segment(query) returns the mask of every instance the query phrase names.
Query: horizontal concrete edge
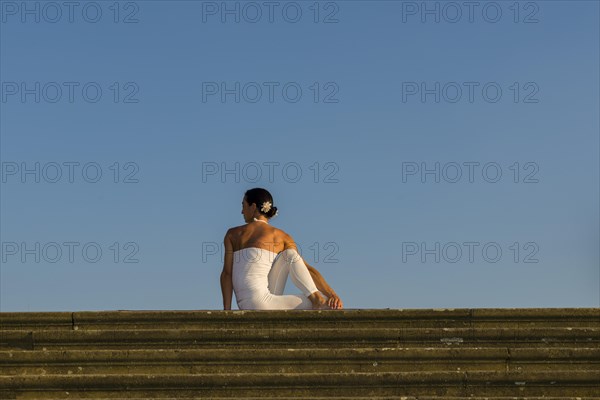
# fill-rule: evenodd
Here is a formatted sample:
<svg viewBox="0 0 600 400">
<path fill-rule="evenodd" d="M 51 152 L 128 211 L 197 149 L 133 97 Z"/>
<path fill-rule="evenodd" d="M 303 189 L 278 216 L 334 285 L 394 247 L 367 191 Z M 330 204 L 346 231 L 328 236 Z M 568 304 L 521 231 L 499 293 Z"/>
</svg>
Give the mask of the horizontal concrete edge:
<svg viewBox="0 0 600 400">
<path fill-rule="evenodd" d="M 21 330 L 1 330 L 0 339 L 1 345 L 33 349 L 49 345 L 78 345 L 95 346 L 105 344 L 120 345 L 153 344 L 166 346 L 170 344 L 191 344 L 199 346 L 213 343 L 230 344 L 235 343 L 256 344 L 279 343 L 283 344 L 318 343 L 331 345 L 337 342 L 356 343 L 388 343 L 427 342 L 442 345 L 456 345 L 466 343 L 489 342 L 500 343 L 535 342 L 539 343 L 560 342 L 577 342 L 581 345 L 593 347 L 600 342 L 600 328 L 532 328 L 528 327 L 510 328 L 439 328 L 435 329 L 411 328 L 376 328 L 348 329 L 311 327 L 311 329 L 302 328 L 218 329 L 104 329 L 97 330 L 85 329 L 64 331 L 60 330 L 40 330 L 28 333 Z"/>
<path fill-rule="evenodd" d="M 250 320 L 257 321 L 279 321 L 284 320 L 305 321 L 331 321 L 376 320 L 427 319 L 468 319 L 472 320 L 499 319 L 519 320 L 524 319 L 574 319 L 597 320 L 600 325 L 600 308 L 449 308 L 445 309 L 353 309 L 331 310 L 173 310 L 119 310 L 56 312 L 0 312 L 0 328 L 12 325 L 71 325 L 109 322 L 114 323 L 155 323 L 168 322 L 181 323 L 186 322 L 190 323 L 208 321 L 216 322 L 221 321 L 233 322 Z"/>
<path fill-rule="evenodd" d="M 0 361 L 3 366 L 26 364 L 65 363 L 84 363 L 88 365 L 99 363 L 145 363 L 150 362 L 164 364 L 171 362 L 175 363 L 260 361 L 281 362 L 297 361 L 303 359 L 326 361 L 356 361 L 373 359 L 404 362 L 409 361 L 428 361 L 448 360 L 452 361 L 499 360 L 508 362 L 527 361 L 547 363 L 551 361 L 565 361 L 571 362 L 592 361 L 597 363 L 600 371 L 600 348 L 540 348 L 510 349 L 502 347 L 479 347 L 445 348 L 441 347 L 355 348 L 338 347 L 334 348 L 284 348 L 238 349 L 234 352 L 227 349 L 130 349 L 125 350 L 111 349 L 72 350 L 66 351 L 60 350 L 26 351 L 4 350 L 0 351 Z"/>
<path fill-rule="evenodd" d="M 165 375 L 143 374 L 99 375 L 50 375 L 28 376 L 0 376 L 0 388 L 9 389 L 18 389 L 24 387 L 31 389 L 50 389 L 54 388 L 71 389 L 92 389 L 109 388 L 114 389 L 155 388 L 185 388 L 221 386 L 225 383 L 229 386 L 248 385 L 269 387 L 295 385 L 341 385 L 346 386 L 369 385 L 384 385 L 389 386 L 433 384 L 492 385 L 503 385 L 518 386 L 520 381 L 522 385 L 547 385 L 553 382 L 554 387 L 566 384 L 597 385 L 598 371 L 573 371 L 555 370 L 557 371 L 528 373 L 526 383 L 520 373 L 501 373 L 497 371 L 481 371 L 461 372 L 455 371 L 387 372 L 369 373 L 365 372 L 345 373 L 280 373 L 275 380 L 272 373 L 199 374 L 175 374 Z"/>
</svg>

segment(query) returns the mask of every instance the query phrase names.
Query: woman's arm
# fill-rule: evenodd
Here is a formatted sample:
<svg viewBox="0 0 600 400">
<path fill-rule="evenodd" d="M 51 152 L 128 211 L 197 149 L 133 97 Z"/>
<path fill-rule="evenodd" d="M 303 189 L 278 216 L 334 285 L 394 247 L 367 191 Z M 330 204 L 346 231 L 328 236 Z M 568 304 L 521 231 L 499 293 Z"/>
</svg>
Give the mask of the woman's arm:
<svg viewBox="0 0 600 400">
<path fill-rule="evenodd" d="M 224 258 L 224 265 L 223 270 L 220 277 L 221 287 L 223 298 L 223 304 L 224 310 L 231 310 L 232 299 L 233 293 L 232 272 L 233 264 L 233 246 L 230 235 L 230 231 L 228 230 L 224 238 L 225 253 Z"/>
<path fill-rule="evenodd" d="M 322 275 L 315 268 L 311 266 L 303 259 L 303 260 L 309 271 L 318 290 L 324 294 L 328 297 L 328 305 L 334 308 L 343 308 L 343 304 L 342 301 L 331 287 L 327 283 Z"/>
<path fill-rule="evenodd" d="M 335 294 L 334 290 L 328 285 L 324 278 L 320 273 L 320 272 L 310 265 L 303 259 L 304 262 L 307 267 L 314 282 L 318 290 L 324 294 L 329 297 L 331 295 Z"/>
<path fill-rule="evenodd" d="M 328 297 L 327 304 L 334 309 L 343 308 L 343 304 L 341 300 L 332 288 L 327 283 L 322 275 L 315 268 L 310 265 L 301 257 L 309 272 L 318 290 Z M 288 234 L 284 232 L 284 236 L 283 240 L 284 244 L 284 249 L 292 248 L 298 251 L 294 241 L 292 237 Z"/>
</svg>

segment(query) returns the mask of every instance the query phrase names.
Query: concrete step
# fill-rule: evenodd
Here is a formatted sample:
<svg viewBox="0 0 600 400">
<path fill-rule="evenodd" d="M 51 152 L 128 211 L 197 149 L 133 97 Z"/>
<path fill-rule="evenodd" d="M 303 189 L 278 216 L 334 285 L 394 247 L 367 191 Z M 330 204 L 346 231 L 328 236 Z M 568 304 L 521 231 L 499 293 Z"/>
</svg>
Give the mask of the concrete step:
<svg viewBox="0 0 600 400">
<path fill-rule="evenodd" d="M 56 312 L 10 312 L 0 313 L 0 330 L 30 330 L 41 329 L 45 330 L 104 329 L 114 330 L 123 329 L 154 329 L 159 326 L 165 329 L 223 329 L 244 327 L 248 329 L 281 328 L 305 328 L 307 324 L 317 324 L 319 328 L 340 329 L 351 329 L 376 327 L 381 328 L 494 328 L 553 327 L 586 327 L 595 321 L 598 326 L 599 318 L 597 308 L 575 308 L 483 309 L 352 309 L 315 311 L 311 310 L 288 310 L 266 311 L 238 310 L 229 311 L 199 310 L 161 310 L 157 311 L 135 310 L 106 311 Z"/>
<path fill-rule="evenodd" d="M 169 392 L 176 397 L 195 391 L 195 396 L 233 396 L 282 395 L 286 396 L 303 395 L 334 395 L 339 396 L 400 395 L 505 396 L 518 394 L 524 396 L 598 396 L 598 371 L 557 371 L 528 374 L 526 381 L 522 375 L 497 371 L 447 372 L 391 372 L 369 373 L 282 373 L 274 375 L 270 373 L 202 374 L 161 374 L 155 375 L 141 374 L 101 375 L 53 375 L 0 377 L 0 387 L 8 391 L 26 388 L 31 392 L 36 390 L 58 396 L 59 392 L 67 392 L 77 397 L 84 393 L 105 397 L 117 394 L 121 396 L 123 391 L 140 393 L 138 397 L 149 396 L 151 392 L 163 396 Z"/>
<path fill-rule="evenodd" d="M 549 371 L 558 368 L 564 371 L 600 371 L 600 348 L 508 348 L 488 347 L 438 348 L 335 348 L 326 349 L 304 348 L 272 349 L 237 349 L 233 352 L 226 349 L 134 350 L 86 350 L 0 351 L 0 375 L 60 375 L 144 373 L 148 374 L 221 373 L 246 373 L 251 372 L 270 373 L 300 372 L 311 373 L 338 371 L 343 372 L 400 372 L 423 371 L 500 371 L 520 373 L 526 376 L 528 372 Z"/>
<path fill-rule="evenodd" d="M 330 396 L 326 397 L 315 396 L 303 397 L 305 396 L 293 397 L 277 397 L 278 400 L 320 400 L 343 399 L 350 398 L 354 400 L 465 400 L 465 397 L 445 396 L 379 396 L 357 397 L 334 397 Z M 564 396 L 558 397 L 536 396 L 487 396 L 483 397 L 477 396 L 469 396 L 468 400 L 599 400 L 600 397 L 578 396 Z M 187 399 L 210 400 L 231 400 L 231 397 L 216 397 L 210 396 L 208 397 L 190 397 Z M 152 397 L 152 399 L 161 400 L 174 400 L 182 398 L 180 397 Z M 247 397 L 245 396 L 238 399 L 251 400 L 263 400 L 269 397 Z M 131 399 L 131 397 L 110 397 L 110 400 L 125 399 Z M 25 398 L 30 400 L 41 399 L 37 397 L 32 397 L 28 394 Z M 108 397 L 95 397 L 94 400 L 108 400 Z"/>
<path fill-rule="evenodd" d="M 325 397 L 317 396 L 301 396 L 292 397 L 288 396 L 278 396 L 274 397 L 268 396 L 252 397 L 244 396 L 235 398 L 242 400 L 263 400 L 267 399 L 290 400 L 340 400 L 344 399 L 363 400 L 470 400 L 600 400 L 599 396 L 562 396 L 558 397 L 538 396 L 467 396 L 432 396 L 424 395 L 414 396 L 410 395 L 406 396 L 402 395 L 378 396 L 374 395 L 370 396 L 329 396 Z M 231 396 L 226 397 L 206 396 L 200 396 L 196 394 L 188 392 L 181 392 L 179 397 L 172 397 L 167 395 L 163 398 L 159 392 L 148 392 L 144 393 L 132 392 L 128 395 L 135 396 L 141 393 L 142 397 L 98 397 L 100 392 L 58 392 L 51 395 L 55 397 L 47 397 L 48 393 L 41 394 L 43 397 L 39 397 L 34 393 L 19 394 L 18 399 L 36 400 L 61 399 L 86 399 L 103 400 L 134 399 L 175 400 L 184 398 L 190 400 L 232 400 Z M 112 392 L 111 395 L 116 396 Z"/>
<path fill-rule="evenodd" d="M 0 399 L 85 399 L 150 398 L 156 399 L 203 398 L 379 398 L 444 400 L 461 398 L 494 400 L 587 398 L 600 400 L 600 309 L 478 309 L 390 310 L 367 310 L 197 311 L 103 311 L 48 313 L 0 313 Z"/>
<path fill-rule="evenodd" d="M 61 348 L 110 348 L 125 347 L 129 348 L 144 347 L 179 348 L 184 346 L 213 348 L 218 345 L 241 345 L 250 343 L 258 347 L 269 345 L 289 346 L 298 345 L 311 345 L 329 347 L 340 343 L 346 347 L 355 346 L 372 347 L 377 344 L 392 347 L 418 343 L 426 347 L 476 344 L 490 346 L 509 341 L 516 347 L 529 345 L 534 342 L 545 347 L 550 343 L 559 344 L 564 347 L 568 344 L 595 348 L 600 342 L 600 327 L 494 328 L 414 328 L 396 329 L 375 327 L 363 329 L 338 329 L 320 328 L 316 326 L 309 329 L 305 328 L 237 329 L 230 328 L 218 329 L 171 329 L 69 330 L 38 330 L 32 331 L 2 330 L 0 336 L 0 349 L 18 348 L 22 349 Z"/>
</svg>

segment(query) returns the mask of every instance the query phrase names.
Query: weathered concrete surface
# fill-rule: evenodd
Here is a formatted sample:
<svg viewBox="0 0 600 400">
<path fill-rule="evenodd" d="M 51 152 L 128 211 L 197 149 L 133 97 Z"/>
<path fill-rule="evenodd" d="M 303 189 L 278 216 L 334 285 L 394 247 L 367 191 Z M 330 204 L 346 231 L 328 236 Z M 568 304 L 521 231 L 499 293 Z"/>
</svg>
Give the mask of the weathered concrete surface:
<svg viewBox="0 0 600 400">
<path fill-rule="evenodd" d="M 600 399 L 600 308 L 530 309 L 376 309 L 253 311 L 99 311 L 40 313 L 0 313 L 0 399 L 99 398 L 296 398 L 378 398 L 446 400 L 461 398 L 498 400 L 567 398 Z"/>
</svg>

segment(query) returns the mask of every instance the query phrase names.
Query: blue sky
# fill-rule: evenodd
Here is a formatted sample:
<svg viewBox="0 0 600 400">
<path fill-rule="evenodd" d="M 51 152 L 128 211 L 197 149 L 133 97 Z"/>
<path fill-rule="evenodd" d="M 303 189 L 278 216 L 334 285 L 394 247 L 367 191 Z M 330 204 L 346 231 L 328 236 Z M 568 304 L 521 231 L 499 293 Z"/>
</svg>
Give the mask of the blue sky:
<svg viewBox="0 0 600 400">
<path fill-rule="evenodd" d="M 243 224 L 240 202 L 247 188 L 268 188 L 280 213 L 271 223 L 292 235 L 307 262 L 317 268 L 350 308 L 600 307 L 599 206 L 599 5 L 595 1 L 479 2 L 470 10 L 460 2 L 346 1 L 324 2 L 213 2 L 187 1 L 79 2 L 70 10 L 60 3 L 0 1 L 0 151 L 2 178 L 0 196 L 0 311 L 223 309 L 219 278 L 222 267 L 222 239 L 228 228 Z M 289 279 L 285 293 L 301 293 Z"/>
</svg>

